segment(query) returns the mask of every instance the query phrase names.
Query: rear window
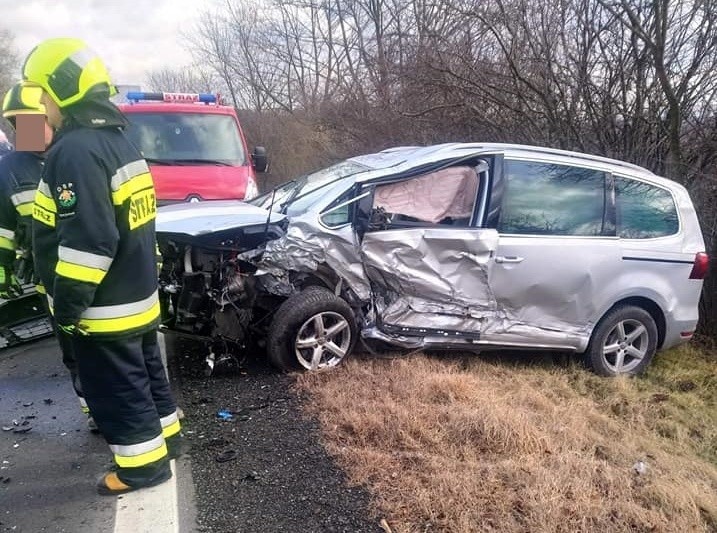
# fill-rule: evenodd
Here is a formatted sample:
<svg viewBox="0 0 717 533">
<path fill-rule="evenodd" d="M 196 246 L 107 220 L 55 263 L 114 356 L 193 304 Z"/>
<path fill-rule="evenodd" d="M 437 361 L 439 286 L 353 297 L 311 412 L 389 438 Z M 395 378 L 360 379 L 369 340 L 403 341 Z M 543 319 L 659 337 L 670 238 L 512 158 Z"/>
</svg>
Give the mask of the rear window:
<svg viewBox="0 0 717 533">
<path fill-rule="evenodd" d="M 626 178 L 615 177 L 616 201 L 616 218 L 618 235 L 623 238 L 634 239 L 640 239 L 653 238 L 672 235 L 678 232 L 679 226 L 677 211 L 671 194 L 667 190 L 642 182 Z"/>
<path fill-rule="evenodd" d="M 232 116 L 227 115 L 188 113 L 128 113 L 127 117 L 130 122 L 127 132 L 131 140 L 139 149 L 145 158 L 177 163 L 188 162 L 215 162 L 228 165 L 238 166 L 245 164 L 246 156 L 236 122 Z"/>
</svg>

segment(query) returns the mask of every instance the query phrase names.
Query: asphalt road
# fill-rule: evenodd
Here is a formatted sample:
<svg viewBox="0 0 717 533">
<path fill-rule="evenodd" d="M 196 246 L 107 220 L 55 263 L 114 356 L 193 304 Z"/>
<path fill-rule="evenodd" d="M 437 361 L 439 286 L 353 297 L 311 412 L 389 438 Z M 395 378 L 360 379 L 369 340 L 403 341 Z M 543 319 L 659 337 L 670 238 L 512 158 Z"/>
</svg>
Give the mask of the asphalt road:
<svg viewBox="0 0 717 533">
<path fill-rule="evenodd" d="M 203 349 L 194 343 L 167 339 L 170 370 L 182 395 L 181 400 L 186 417 L 183 425 L 186 439 L 191 444 L 190 457 L 197 504 L 196 531 L 216 533 L 382 533 L 378 518 L 370 512 L 368 495 L 362 487 L 349 486 L 343 472 L 335 464 L 322 446 L 318 422 L 304 415 L 302 403 L 311 399 L 297 397 L 292 388 L 294 376 L 280 373 L 268 365 L 262 355 L 248 358 L 235 367 L 207 378 L 203 373 Z"/>
<path fill-rule="evenodd" d="M 369 497 L 362 488 L 348 486 L 343 473 L 332 461 L 320 443 L 318 423 L 302 415 L 301 401 L 292 391 L 293 377 L 274 371 L 259 357 L 225 375 L 203 376 L 202 349 L 190 343 L 170 344 L 170 375 L 175 394 L 186 415 L 182 429 L 191 448 L 183 458 L 173 463 L 174 479 L 159 486 L 118 497 L 102 497 L 95 493 L 94 480 L 111 465 L 111 455 L 102 437 L 89 433 L 54 338 L 0 350 L 0 485 L 0 532 L 133 533 L 243 532 L 260 533 L 367 533 L 383 531 L 369 509 Z M 225 419 L 218 414 L 223 410 L 231 415 Z"/>
<path fill-rule="evenodd" d="M 117 497 L 104 497 L 97 494 L 94 485 L 97 477 L 111 465 L 111 454 L 102 437 L 89 432 L 86 425 L 86 416 L 81 412 L 54 337 L 0 351 L 0 515 L 0 532 L 36 533 L 40 532 L 79 533 L 178 533 L 194 531 L 193 489 L 187 457 L 173 464 L 175 475 L 173 479 L 157 487 Z"/>
</svg>

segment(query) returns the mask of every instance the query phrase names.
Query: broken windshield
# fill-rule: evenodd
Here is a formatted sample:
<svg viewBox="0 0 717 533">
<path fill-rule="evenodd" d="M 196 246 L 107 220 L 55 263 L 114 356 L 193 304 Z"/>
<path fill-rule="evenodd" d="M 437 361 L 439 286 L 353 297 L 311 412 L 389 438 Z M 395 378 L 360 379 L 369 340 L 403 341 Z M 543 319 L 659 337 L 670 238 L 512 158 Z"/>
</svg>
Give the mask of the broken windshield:
<svg viewBox="0 0 717 533">
<path fill-rule="evenodd" d="M 370 168 L 350 160 L 346 160 L 326 168 L 279 185 L 270 191 L 248 202 L 259 207 L 279 212 L 285 212 L 286 208 L 292 203 L 327 185 L 336 181 L 370 169 Z"/>
</svg>

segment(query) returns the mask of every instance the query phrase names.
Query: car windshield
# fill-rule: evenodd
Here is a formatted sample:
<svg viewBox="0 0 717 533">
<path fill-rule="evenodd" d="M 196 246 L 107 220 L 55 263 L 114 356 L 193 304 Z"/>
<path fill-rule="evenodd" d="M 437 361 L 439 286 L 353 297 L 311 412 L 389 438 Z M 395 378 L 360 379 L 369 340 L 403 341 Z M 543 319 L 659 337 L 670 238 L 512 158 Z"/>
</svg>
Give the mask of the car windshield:
<svg viewBox="0 0 717 533">
<path fill-rule="evenodd" d="M 231 115 L 191 113 L 128 113 L 129 126 L 127 132 L 131 140 L 150 163 L 161 165 L 222 165 L 239 166 L 245 164 L 246 156 L 236 122 Z"/>
<path fill-rule="evenodd" d="M 271 206 L 272 211 L 284 212 L 292 203 L 329 184 L 353 175 L 370 169 L 366 166 L 350 160 L 346 160 L 326 168 L 279 185 L 270 191 L 250 201 L 249 203 L 267 209 Z"/>
</svg>

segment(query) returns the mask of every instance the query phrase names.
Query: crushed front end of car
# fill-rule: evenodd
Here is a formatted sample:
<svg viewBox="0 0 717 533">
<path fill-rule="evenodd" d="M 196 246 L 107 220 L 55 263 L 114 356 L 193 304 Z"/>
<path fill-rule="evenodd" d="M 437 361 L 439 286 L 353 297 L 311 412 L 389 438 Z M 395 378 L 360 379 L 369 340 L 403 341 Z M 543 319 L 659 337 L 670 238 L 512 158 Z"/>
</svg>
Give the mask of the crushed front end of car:
<svg viewBox="0 0 717 533">
<path fill-rule="evenodd" d="M 198 340 L 206 344 L 209 350 L 208 362 L 211 368 L 215 353 L 224 354 L 235 348 L 246 348 L 255 323 L 265 320 L 272 307 L 272 302 L 264 302 L 264 297 L 271 299 L 270 295 L 257 290 L 255 274 L 266 243 L 283 235 L 286 227 L 286 217 L 237 201 L 221 201 L 202 204 L 178 204 L 160 208 L 157 224 L 157 238 L 161 261 L 159 277 L 159 289 L 162 312 L 162 331 Z"/>
</svg>

